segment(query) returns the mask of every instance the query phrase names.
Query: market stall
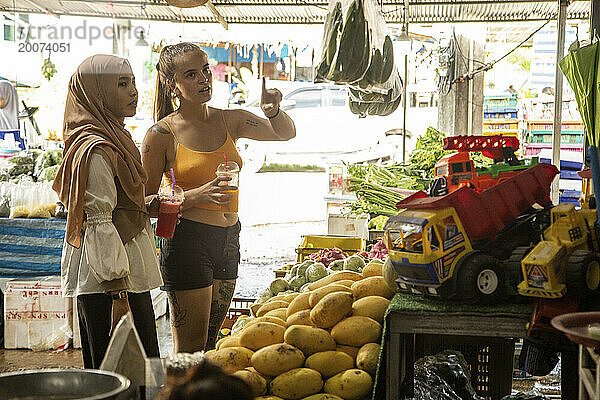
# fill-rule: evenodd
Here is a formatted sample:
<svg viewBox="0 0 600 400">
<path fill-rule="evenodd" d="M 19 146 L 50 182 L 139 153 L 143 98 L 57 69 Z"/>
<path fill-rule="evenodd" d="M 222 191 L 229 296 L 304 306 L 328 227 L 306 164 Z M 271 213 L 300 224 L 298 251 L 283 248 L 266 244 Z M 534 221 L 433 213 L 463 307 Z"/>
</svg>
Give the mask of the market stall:
<svg viewBox="0 0 600 400">
<path fill-rule="evenodd" d="M 410 155 L 408 165 L 350 166 L 346 189 L 356 194 L 357 200 L 349 206 L 350 212 L 369 215 L 373 230 L 368 249 L 360 238 L 350 245 L 348 238 L 325 238 L 319 243 L 305 242 L 299 251 L 298 263 L 285 268 L 249 309 L 251 316 L 236 314 L 230 331 L 206 357 L 248 382 L 258 397 L 268 392 L 292 400 L 325 392 L 344 399 L 387 396 L 394 399 L 409 387 L 415 359 L 452 347 L 459 346 L 470 364 L 472 391 L 495 398 L 509 393 L 514 339 L 523 337 L 532 307 L 528 304 L 500 304 L 484 307 L 423 300 L 423 296 L 446 296 L 447 292 L 469 302 L 508 300 L 503 297 L 504 272 L 499 265 L 506 265 L 521 294 L 527 295 L 528 278 L 538 284 L 544 279 L 521 265 L 550 223 L 539 214 L 527 211 L 535 204 L 546 206 L 550 182 L 559 171 L 539 164 L 513 165 L 515 147 L 501 146 L 501 162 L 515 168 L 510 170 L 490 167 L 491 161 L 475 155 L 440 160 L 450 148 L 443 147 L 443 134 L 432 128 L 422 137 L 415 153 Z M 366 2 L 365 10 L 354 2 L 347 8 L 332 6 L 327 13 L 320 4 L 283 5 L 296 22 L 312 23 L 325 20 L 324 46 L 316 72 L 318 80 L 350 85 L 350 108 L 357 116 L 388 115 L 400 107 L 402 83 L 392 52 L 392 38 L 386 31 L 384 18 L 408 24 L 408 10 L 391 3 L 382 5 L 386 14 L 380 14 L 375 2 Z M 0 251 L 11 253 L 4 270 L 8 276 L 56 273 L 64 222 L 50 218 L 56 215 L 55 198 L 40 196 L 59 163 L 53 156 L 24 154 L 29 160 L 13 158 L 8 161 L 7 178 L 18 181 L 0 185 L 0 193 L 11 199 L 6 216 L 0 222 Z M 526 5 L 499 1 L 484 8 L 499 18 L 551 18 L 557 13 L 541 1 Z M 144 18 L 186 21 L 213 21 L 213 15 L 201 8 L 198 14 L 183 10 L 177 16 L 166 4 L 150 4 Z M 591 237 L 595 219 L 561 207 L 560 214 L 573 215 L 580 224 L 555 236 L 559 244 Z M 484 20 L 489 17 L 478 7 L 479 13 L 463 13 L 460 5 L 482 6 L 469 1 L 439 6 L 440 14 L 465 15 L 462 20 Z M 40 7 L 26 0 L 0 6 L 3 11 L 40 12 Z M 226 13 L 234 7 L 221 7 L 228 22 L 269 22 L 269 15 L 252 20 Z M 110 3 L 113 18 L 130 16 L 131 4 Z M 51 2 L 44 12 L 69 14 L 61 2 Z M 105 15 L 101 1 L 78 14 Z M 578 3 L 568 11 L 579 17 L 587 16 L 587 8 Z M 437 199 L 423 193 L 407 198 L 407 190 L 428 189 Z M 519 9 L 512 14 L 502 14 L 503 2 Z M 478 363 L 487 363 L 488 376 L 478 376 Z M 420 12 L 413 12 L 409 21 L 427 20 Z M 493 182 L 483 188 L 484 175 L 493 175 Z M 576 246 L 585 247 L 580 241 L 560 254 L 571 254 Z M 481 362 L 480 348 L 490 349 Z M 482 388 L 481 383 L 492 378 L 496 381 Z M 266 7 L 270 2 L 245 7 Z M 414 5 L 418 11 L 429 2 Z M 313 11 L 298 16 L 308 6 Z M 430 181 L 440 184 L 432 191 Z M 457 192 L 460 201 L 450 201 Z M 519 190 L 502 190 L 511 185 Z M 473 268 L 463 273 L 462 265 Z M 536 265 L 539 272 L 546 265 Z M 400 290 L 413 294 L 396 294 Z"/>
</svg>

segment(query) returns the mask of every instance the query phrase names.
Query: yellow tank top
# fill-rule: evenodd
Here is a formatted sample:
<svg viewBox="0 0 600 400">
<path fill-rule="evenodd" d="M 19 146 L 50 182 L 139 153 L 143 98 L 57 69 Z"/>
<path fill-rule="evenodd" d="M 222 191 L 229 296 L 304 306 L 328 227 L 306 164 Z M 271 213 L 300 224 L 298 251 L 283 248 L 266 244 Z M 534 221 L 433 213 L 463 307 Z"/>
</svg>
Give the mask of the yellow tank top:
<svg viewBox="0 0 600 400">
<path fill-rule="evenodd" d="M 226 129 L 226 139 L 224 144 L 215 150 L 210 152 L 206 152 L 191 150 L 177 142 L 176 156 L 172 167 L 174 174 L 176 184 L 181 187 L 184 191 L 193 189 L 201 186 L 215 179 L 217 166 L 225 161 L 223 153 L 227 156 L 227 161 L 235 161 L 241 169 L 242 165 L 242 160 L 230 135 L 222 112 L 223 121 Z M 213 203 L 201 203 L 195 206 L 202 209 L 221 211 L 227 213 L 238 212 L 238 190 L 236 190 L 233 197 L 229 203 L 221 206 Z M 170 173 L 165 172 L 164 176 L 165 182 L 169 185 L 173 184 Z M 169 128 L 172 132 L 170 125 L 166 121 Z"/>
</svg>

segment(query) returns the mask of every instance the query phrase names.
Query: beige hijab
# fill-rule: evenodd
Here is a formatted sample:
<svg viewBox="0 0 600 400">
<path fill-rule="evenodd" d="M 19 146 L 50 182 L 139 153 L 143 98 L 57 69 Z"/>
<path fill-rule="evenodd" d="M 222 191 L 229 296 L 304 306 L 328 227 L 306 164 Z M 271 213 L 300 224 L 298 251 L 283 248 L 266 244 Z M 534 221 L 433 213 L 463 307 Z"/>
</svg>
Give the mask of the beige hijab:
<svg viewBox="0 0 600 400">
<path fill-rule="evenodd" d="M 64 158 L 52 187 L 58 194 L 59 198 L 67 207 L 68 213 L 66 231 L 66 241 L 73 246 L 79 248 L 81 243 L 81 234 L 84 217 L 83 208 L 91 155 L 94 148 L 101 148 L 107 155 L 126 195 L 141 211 L 145 210 L 144 193 L 144 185 L 148 178 L 142 166 L 140 154 L 129 132 L 125 129 L 123 119 L 116 116 L 114 111 L 118 108 L 117 95 L 119 74 L 132 70 L 127 60 L 109 55 L 95 55 L 84 60 L 70 80 L 64 117 L 63 138 L 65 147 L 63 152 Z"/>
</svg>

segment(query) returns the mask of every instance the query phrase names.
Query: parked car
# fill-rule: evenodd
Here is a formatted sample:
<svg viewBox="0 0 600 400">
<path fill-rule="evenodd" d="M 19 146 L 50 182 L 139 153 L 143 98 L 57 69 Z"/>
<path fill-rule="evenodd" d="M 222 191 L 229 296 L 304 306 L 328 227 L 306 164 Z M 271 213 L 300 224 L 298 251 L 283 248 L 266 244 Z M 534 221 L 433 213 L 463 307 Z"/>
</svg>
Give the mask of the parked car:
<svg viewBox="0 0 600 400">
<path fill-rule="evenodd" d="M 305 84 L 299 87 L 282 90 L 283 96 L 281 107 L 293 120 L 296 126 L 296 137 L 288 142 L 263 142 L 238 140 L 238 148 L 252 154 L 253 158 L 264 156 L 266 162 L 325 165 L 329 162 L 337 161 L 346 154 L 369 148 L 386 139 L 386 132 L 396 132 L 402 128 L 401 112 L 386 117 L 372 116 L 365 118 L 360 118 L 350 112 L 348 104 L 348 89 L 344 86 L 325 84 Z M 243 108 L 260 116 L 264 115 L 259 106 L 260 99 L 256 99 Z"/>
</svg>

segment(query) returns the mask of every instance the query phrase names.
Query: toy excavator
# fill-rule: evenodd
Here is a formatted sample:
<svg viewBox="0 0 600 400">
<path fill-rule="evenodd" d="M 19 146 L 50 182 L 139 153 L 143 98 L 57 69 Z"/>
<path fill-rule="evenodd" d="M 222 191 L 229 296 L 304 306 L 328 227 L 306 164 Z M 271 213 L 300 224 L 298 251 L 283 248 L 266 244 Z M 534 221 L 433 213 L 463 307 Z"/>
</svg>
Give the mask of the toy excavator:
<svg viewBox="0 0 600 400">
<path fill-rule="evenodd" d="M 434 197 L 446 195 L 462 187 L 469 187 L 477 192 L 481 192 L 516 175 L 526 169 L 538 164 L 538 159 L 534 157 L 531 161 L 519 160 L 514 153 L 519 147 L 519 139 L 513 136 L 494 135 L 484 136 L 461 136 L 444 138 L 444 150 L 457 150 L 458 152 L 444 156 L 435 164 L 435 176 L 429 187 L 429 196 Z M 493 160 L 494 164 L 488 168 L 475 168 L 474 164 L 469 155 L 473 151 L 481 151 L 483 155 Z"/>
</svg>

